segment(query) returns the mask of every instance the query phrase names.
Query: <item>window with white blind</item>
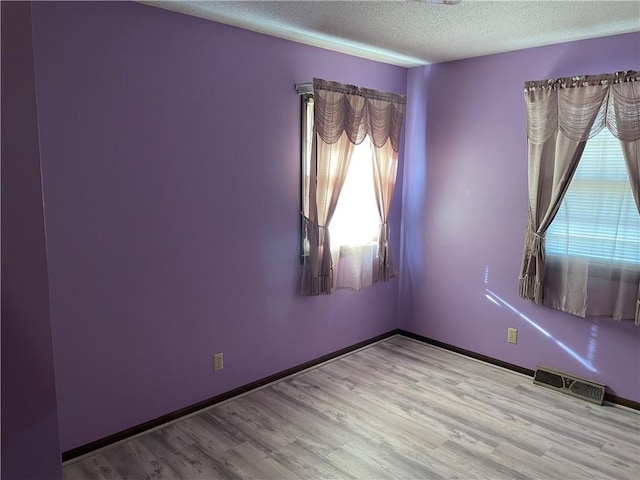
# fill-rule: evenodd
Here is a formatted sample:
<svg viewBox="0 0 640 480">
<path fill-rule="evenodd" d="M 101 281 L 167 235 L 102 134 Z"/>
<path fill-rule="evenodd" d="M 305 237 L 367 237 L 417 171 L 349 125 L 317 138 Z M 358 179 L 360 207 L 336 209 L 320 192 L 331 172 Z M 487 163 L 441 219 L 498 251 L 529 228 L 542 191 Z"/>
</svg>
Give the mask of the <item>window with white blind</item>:
<svg viewBox="0 0 640 480">
<path fill-rule="evenodd" d="M 622 151 L 619 140 L 606 128 L 588 141 L 575 173 L 557 214 L 546 234 L 546 251 L 547 255 L 582 257 L 596 262 L 601 261 L 634 268 L 640 267 L 640 216 L 635 204 Z"/>
</svg>

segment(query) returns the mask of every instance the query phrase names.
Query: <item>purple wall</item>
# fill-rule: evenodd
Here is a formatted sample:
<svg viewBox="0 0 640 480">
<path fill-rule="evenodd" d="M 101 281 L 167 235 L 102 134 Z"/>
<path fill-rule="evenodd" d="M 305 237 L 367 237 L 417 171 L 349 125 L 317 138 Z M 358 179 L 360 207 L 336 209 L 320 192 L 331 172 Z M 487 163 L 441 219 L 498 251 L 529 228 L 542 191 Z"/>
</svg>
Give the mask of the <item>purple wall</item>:
<svg viewBox="0 0 640 480">
<path fill-rule="evenodd" d="M 52 324 L 62 449 L 67 450 L 396 328 L 398 280 L 374 286 L 356 294 L 345 290 L 329 297 L 307 298 L 298 296 L 300 103 L 293 84 L 320 77 L 404 94 L 407 70 L 282 40 L 134 3 L 43 3 L 34 4 L 34 44 L 49 262 Z M 394 203 L 395 258 L 399 259 L 401 182 Z M 212 359 L 215 352 L 225 352 L 225 370 L 213 374 Z"/>
<path fill-rule="evenodd" d="M 35 93 L 32 40 L 31 11 L 29 3 L 1 2 L 1 33 L 2 103 L 1 107 L 2 205 L 2 299 L 1 349 L 2 375 L 1 477 L 6 480 L 25 479 L 50 479 L 61 478 L 61 469 L 48 292 L 46 247 L 41 187 L 40 154 L 38 147 L 38 130 Z"/>
<path fill-rule="evenodd" d="M 606 383 L 611 393 L 640 402 L 640 329 L 631 324 L 607 320 L 586 320 L 533 304 L 518 297 L 517 281 L 523 248 L 527 206 L 526 112 L 523 97 L 523 82 L 529 80 L 640 69 L 640 34 L 635 33 L 531 49 L 412 69 L 408 76 L 408 94 L 412 101 L 406 139 L 405 176 L 403 203 L 403 259 L 399 306 L 399 327 L 428 337 L 531 369 L 541 363 Z M 507 326 L 519 328 L 519 340 L 517 346 L 506 343 Z"/>
</svg>

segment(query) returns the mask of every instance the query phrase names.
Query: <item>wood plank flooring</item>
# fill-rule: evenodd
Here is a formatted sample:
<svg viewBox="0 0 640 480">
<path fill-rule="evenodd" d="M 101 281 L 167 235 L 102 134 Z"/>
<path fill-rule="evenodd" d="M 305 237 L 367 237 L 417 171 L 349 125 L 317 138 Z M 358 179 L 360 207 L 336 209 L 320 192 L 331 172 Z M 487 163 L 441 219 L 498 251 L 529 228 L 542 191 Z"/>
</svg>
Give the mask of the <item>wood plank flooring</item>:
<svg viewBox="0 0 640 480">
<path fill-rule="evenodd" d="M 389 479 L 404 478 L 427 479 L 640 479 L 640 413 L 614 406 L 597 406 L 532 384 L 531 378 L 445 351 L 398 335 L 387 340 L 211 408 L 200 413 L 65 465 L 63 471 L 64 479 L 320 479 Z"/>
</svg>

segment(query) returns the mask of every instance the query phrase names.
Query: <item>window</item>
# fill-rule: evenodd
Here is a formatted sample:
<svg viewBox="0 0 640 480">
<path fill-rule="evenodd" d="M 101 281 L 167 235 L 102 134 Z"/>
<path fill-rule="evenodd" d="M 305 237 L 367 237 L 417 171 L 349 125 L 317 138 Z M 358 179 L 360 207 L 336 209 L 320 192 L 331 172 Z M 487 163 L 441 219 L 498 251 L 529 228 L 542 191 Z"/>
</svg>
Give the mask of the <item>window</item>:
<svg viewBox="0 0 640 480">
<path fill-rule="evenodd" d="M 361 144 L 355 147 L 354 152 L 336 210 L 329 228 L 333 248 L 348 246 L 371 245 L 377 237 L 380 226 L 380 218 L 377 210 L 373 183 L 372 160 L 372 152 L 368 136 Z"/>
<path fill-rule="evenodd" d="M 606 128 L 588 141 L 575 173 L 556 216 L 549 228 L 546 237 L 546 251 L 548 255 L 582 257 L 592 262 L 602 262 L 615 264 L 622 267 L 632 267 L 637 269 L 640 264 L 640 216 L 635 204 L 623 155 L 619 140 Z"/>
<path fill-rule="evenodd" d="M 406 103 L 406 96 L 315 78 L 312 84 L 296 84 L 296 90 L 302 97 L 302 138 L 301 219 L 302 257 L 301 294 L 314 296 L 328 294 L 343 288 L 357 291 L 378 282 L 387 282 L 397 275 L 393 266 L 389 219 L 397 172 L 399 147 Z"/>
<path fill-rule="evenodd" d="M 373 181 L 372 149 L 370 140 L 367 136 L 362 143 L 354 147 L 354 151 L 336 209 L 329 228 L 332 250 L 337 250 L 343 247 L 352 247 L 372 244 L 376 240 L 380 226 L 380 217 L 377 209 Z M 312 137 L 313 133 L 314 104 L 312 95 L 303 100 L 303 160 L 302 173 L 303 191 L 308 188 Z M 303 211 L 308 211 L 308 198 L 302 195 Z"/>
<path fill-rule="evenodd" d="M 634 320 L 640 326 L 640 217 L 637 203 L 640 186 L 637 159 L 639 137 L 638 84 L 640 73 L 633 71 L 610 74 L 589 75 L 525 82 L 525 102 L 527 106 L 527 131 L 529 186 L 529 202 L 523 261 L 518 285 L 520 297 L 581 317 L 596 316 L 621 320 Z M 562 192 L 563 196 L 555 195 L 550 192 Z M 554 218 L 550 226 L 547 218 Z"/>
</svg>

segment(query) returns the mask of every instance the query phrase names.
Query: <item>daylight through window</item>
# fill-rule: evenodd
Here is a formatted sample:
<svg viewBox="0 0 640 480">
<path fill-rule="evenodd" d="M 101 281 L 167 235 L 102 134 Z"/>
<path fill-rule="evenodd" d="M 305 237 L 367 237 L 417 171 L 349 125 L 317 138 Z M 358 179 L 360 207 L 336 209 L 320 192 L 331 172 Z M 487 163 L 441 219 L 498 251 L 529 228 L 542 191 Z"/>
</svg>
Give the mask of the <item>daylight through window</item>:
<svg viewBox="0 0 640 480">
<path fill-rule="evenodd" d="M 599 261 L 637 268 L 640 264 L 640 216 L 635 205 L 627 170 L 619 140 L 605 128 L 588 142 L 558 212 L 547 233 L 546 240 L 546 251 L 548 255 L 584 257 L 592 261 Z"/>
</svg>

